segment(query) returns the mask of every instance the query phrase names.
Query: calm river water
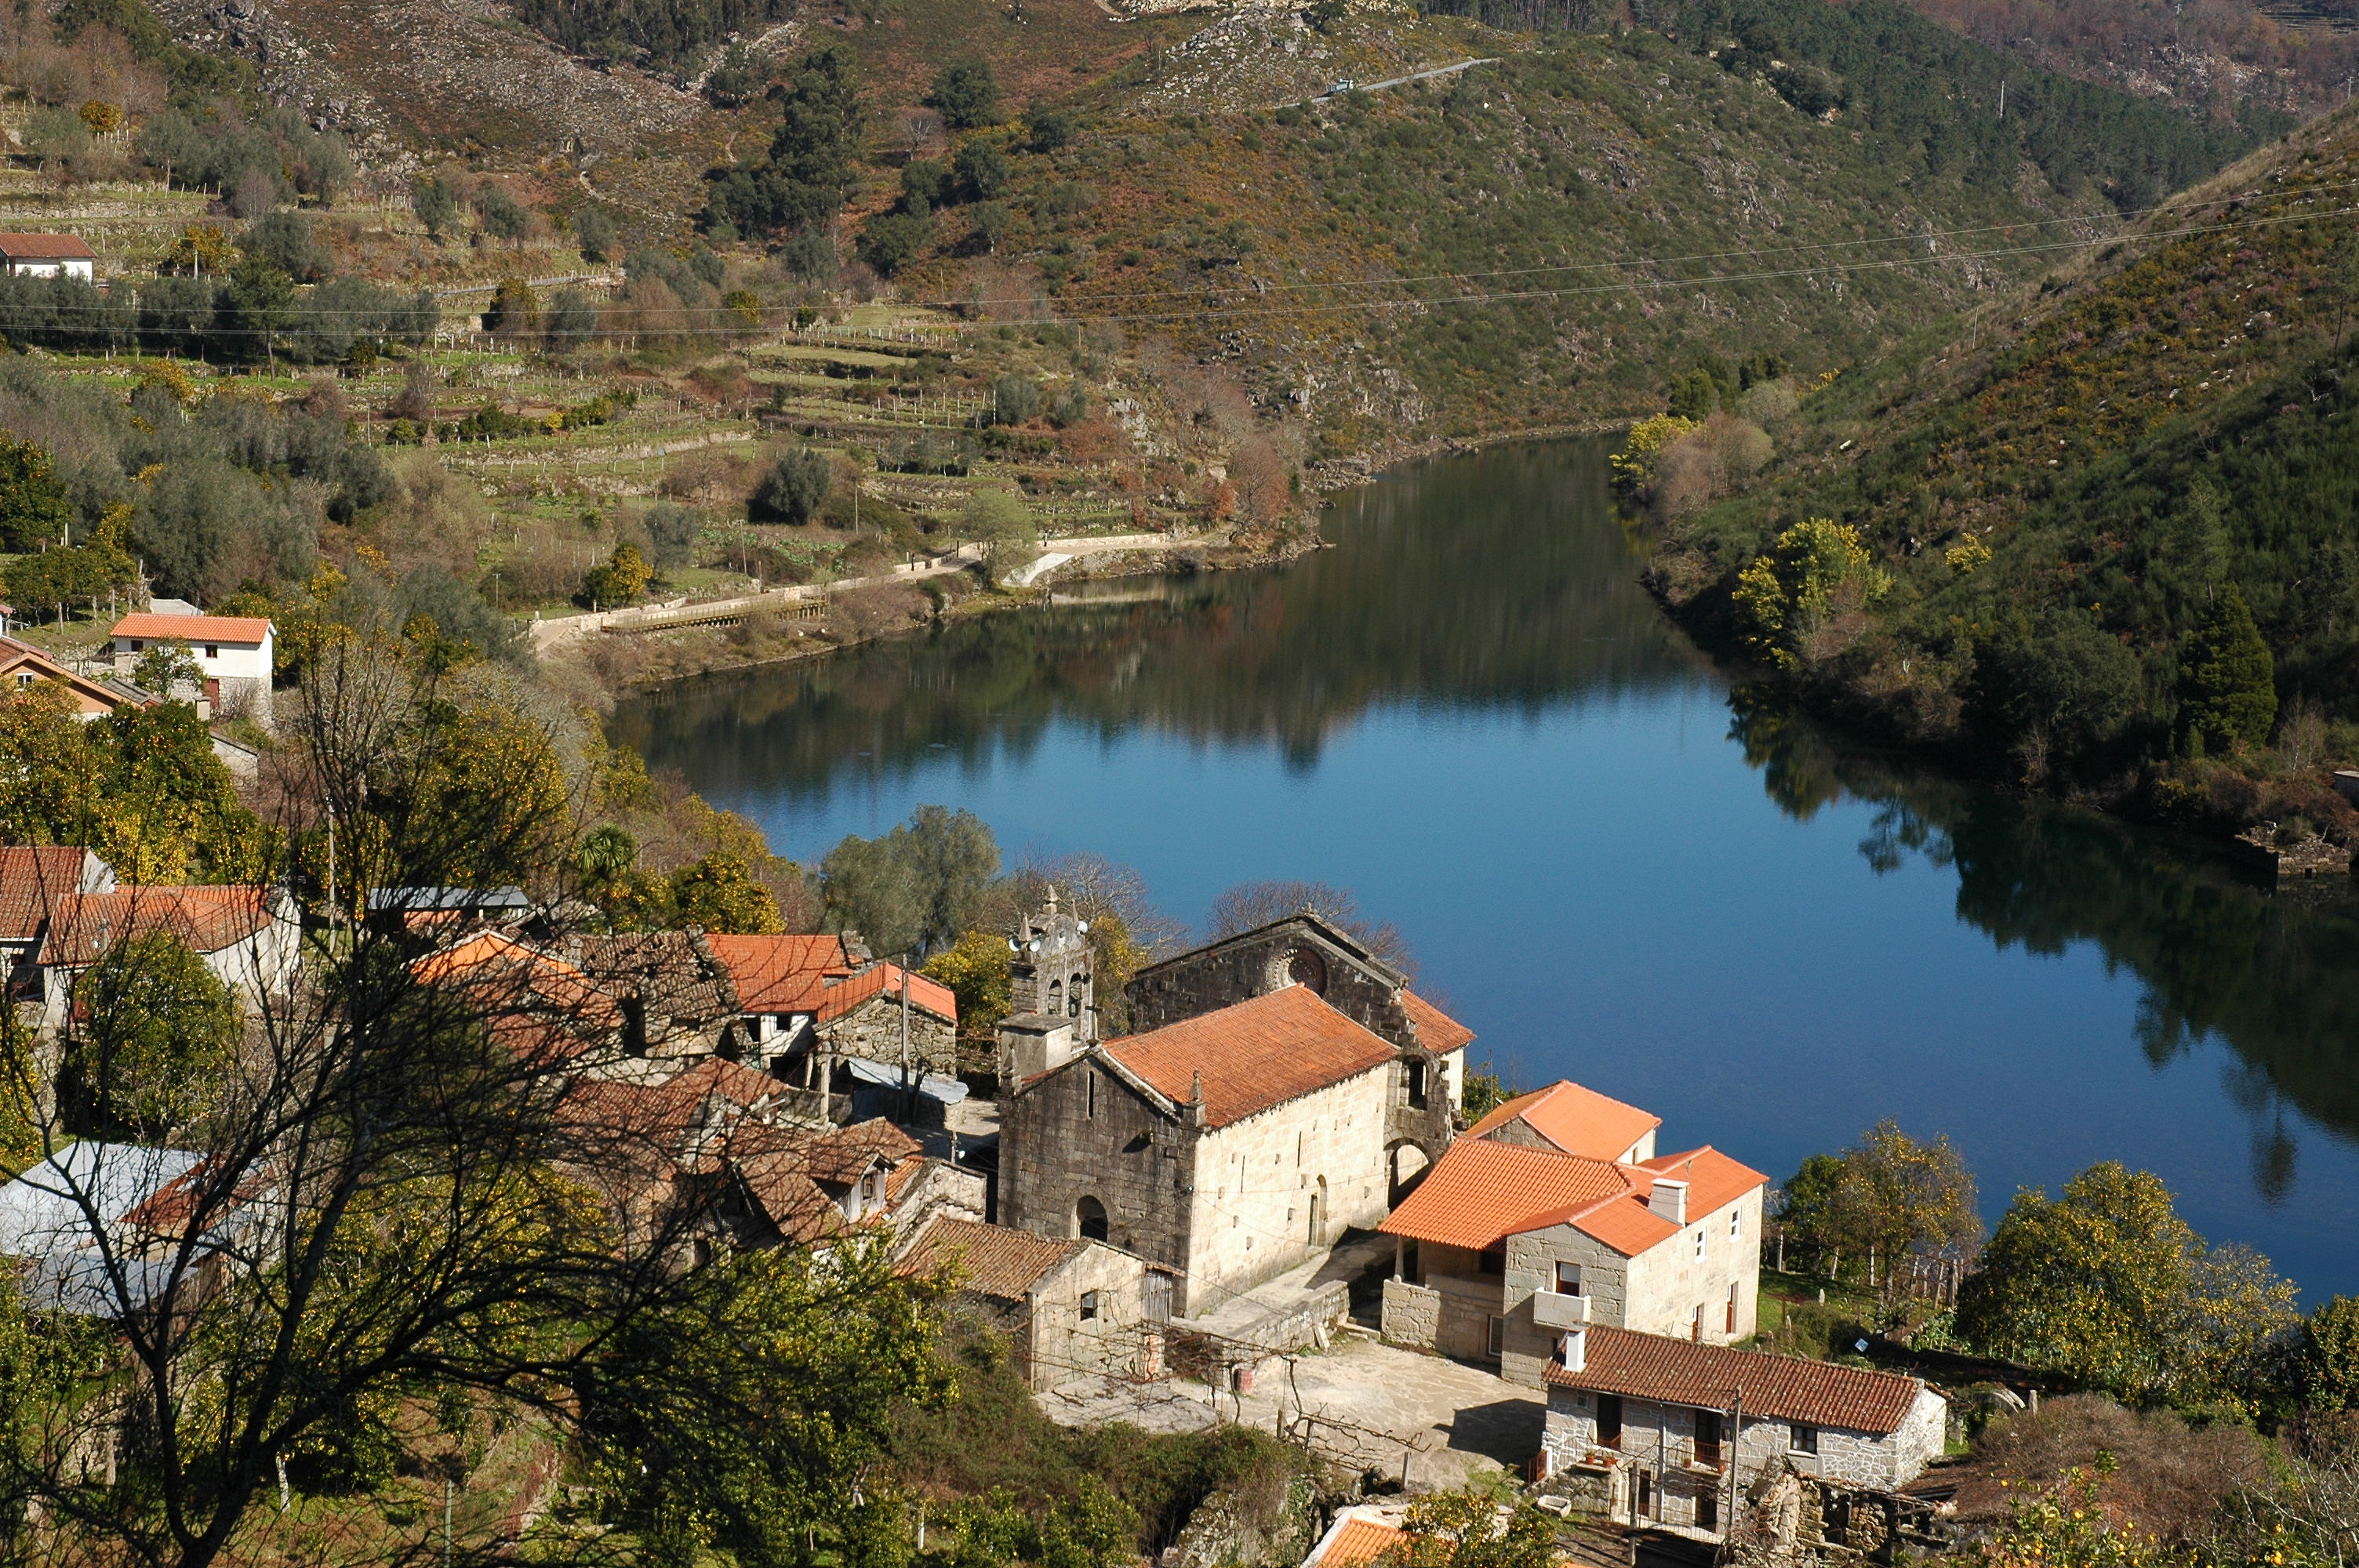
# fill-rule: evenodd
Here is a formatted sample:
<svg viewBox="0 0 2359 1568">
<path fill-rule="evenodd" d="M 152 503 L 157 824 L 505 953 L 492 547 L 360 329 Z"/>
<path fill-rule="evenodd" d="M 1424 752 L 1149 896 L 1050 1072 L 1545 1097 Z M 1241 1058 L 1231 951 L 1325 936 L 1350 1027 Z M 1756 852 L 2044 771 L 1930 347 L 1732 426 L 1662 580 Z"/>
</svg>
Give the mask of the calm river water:
<svg viewBox="0 0 2359 1568">
<path fill-rule="evenodd" d="M 1091 850 L 1138 867 L 1167 912 L 1194 921 L 1223 887 L 1264 877 L 1332 882 L 1408 934 L 1425 989 L 1480 1033 L 1474 1050 L 1529 1085 L 1566 1075 L 1663 1115 L 1666 1149 L 1709 1141 L 1780 1177 L 1810 1152 L 1841 1146 L 1883 1115 L 1962 1145 L 1994 1219 L 2018 1184 L 2056 1184 L 2090 1162 L 2112 1157 L 2161 1173 L 2207 1237 L 2258 1246 L 2314 1300 L 2359 1288 L 2359 906 L 2345 889 L 2264 893 L 2196 844 L 1920 777 L 1741 706 L 1636 586 L 1633 554 L 1609 507 L 1602 448 L 1572 443 L 1433 461 L 1346 495 L 1324 521 L 1336 547 L 1282 571 L 1096 585 L 1095 598 L 808 663 L 688 683 L 624 708 L 614 735 L 765 827 L 777 851 L 811 861 L 845 833 L 881 833 L 922 802 L 968 806 L 991 823 L 1010 857 Z"/>
</svg>

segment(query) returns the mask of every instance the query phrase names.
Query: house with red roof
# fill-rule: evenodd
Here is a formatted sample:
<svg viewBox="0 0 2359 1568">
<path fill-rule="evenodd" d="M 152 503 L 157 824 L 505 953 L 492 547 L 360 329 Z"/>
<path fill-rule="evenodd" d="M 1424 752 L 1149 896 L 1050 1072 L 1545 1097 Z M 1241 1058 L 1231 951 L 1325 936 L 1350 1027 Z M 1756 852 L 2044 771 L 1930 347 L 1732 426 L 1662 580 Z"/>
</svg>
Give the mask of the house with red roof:
<svg viewBox="0 0 2359 1568">
<path fill-rule="evenodd" d="M 204 697 L 216 713 L 249 715 L 268 723 L 275 658 L 275 628 L 269 619 L 143 612 L 124 616 L 115 625 L 100 655 L 110 660 L 117 677 L 129 678 L 145 654 L 161 644 L 184 647 L 201 673 Z"/>
<path fill-rule="evenodd" d="M 896 1262 L 902 1277 L 948 1281 L 959 1310 L 1005 1334 L 1016 1372 L 1036 1390 L 1045 1390 L 1085 1376 L 1156 1378 L 1162 1375 L 1160 1325 L 1169 1317 L 1169 1271 L 1100 1240 L 1049 1238 L 947 1213 L 929 1218 Z"/>
<path fill-rule="evenodd" d="M 1945 1450 L 1948 1406 L 1942 1396 L 1914 1377 L 1788 1356 L 1763 1354 L 1590 1325 L 1568 1329 L 1546 1374 L 1548 1403 L 1540 1463 L 1553 1487 L 1588 1509 L 1622 1522 L 1710 1540 L 1721 1540 L 1767 1481 L 1789 1474 L 1888 1493 L 1907 1485 Z"/>
<path fill-rule="evenodd" d="M 1137 1033 L 1101 1043 L 1085 952 L 1053 940 L 1070 916 L 1050 909 L 1021 928 L 1019 1011 L 1000 1031 L 1000 1222 L 1051 1238 L 1102 1239 L 1175 1270 L 1175 1311 L 1201 1314 L 1332 1246 L 1348 1228 L 1374 1227 L 1390 1211 L 1403 1170 L 1421 1169 L 1450 1145 L 1462 1054 L 1473 1033 L 1408 989 L 1402 976 L 1311 913 L 1292 916 L 1143 970 L 1126 991 Z"/>
<path fill-rule="evenodd" d="M 957 1072 L 957 1000 L 947 986 L 894 963 L 879 961 L 841 935 L 709 935 L 702 939 L 728 974 L 738 1000 L 735 1025 L 725 1048 L 773 1074 L 809 1087 L 831 1085 L 834 1092 L 852 1092 L 840 1065 L 854 1059 L 901 1067 L 905 995 L 909 1063 L 913 1075 L 954 1081 Z"/>
<path fill-rule="evenodd" d="M 41 277 L 64 277 L 88 282 L 94 281 L 97 255 L 89 244 L 76 234 L 58 232 L 0 232 L 0 269 L 10 275 Z"/>
<path fill-rule="evenodd" d="M 300 953 L 299 914 L 285 888 L 247 885 L 166 885 L 114 884 L 102 891 L 75 893 L 50 907 L 33 954 L 19 969 L 15 989 L 39 998 L 42 1029 L 53 1032 L 64 1026 L 71 1008 L 73 986 L 82 974 L 125 940 L 157 934 L 168 935 L 190 950 L 252 1010 L 283 992 L 296 977 Z"/>
<path fill-rule="evenodd" d="M 1593 1324 L 1711 1345 L 1745 1338 L 1756 1332 L 1764 1174 L 1708 1146 L 1664 1156 L 1653 1152 L 1658 1118 L 1580 1086 L 1566 1082 L 1507 1101 L 1457 1140 L 1378 1228 L 1397 1238 L 1396 1277 L 1385 1284 L 1384 1331 L 1388 1341 L 1494 1364 L 1507 1380 L 1539 1388 L 1568 1329 Z"/>
</svg>

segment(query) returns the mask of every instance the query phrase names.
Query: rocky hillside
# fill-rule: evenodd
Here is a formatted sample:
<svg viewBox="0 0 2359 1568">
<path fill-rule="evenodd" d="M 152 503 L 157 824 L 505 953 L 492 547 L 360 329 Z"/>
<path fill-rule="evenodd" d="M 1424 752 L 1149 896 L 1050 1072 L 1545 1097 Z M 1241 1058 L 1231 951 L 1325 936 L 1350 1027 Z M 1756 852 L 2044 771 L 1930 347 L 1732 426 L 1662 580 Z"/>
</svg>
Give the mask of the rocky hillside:
<svg viewBox="0 0 2359 1568">
<path fill-rule="evenodd" d="M 1857 366 L 1808 404 L 1769 481 L 1737 500 L 1691 513 L 1659 497 L 1658 582 L 1701 627 L 1779 667 L 1804 697 L 1908 741 L 1942 748 L 1995 775 L 2096 794 L 2198 826 L 2297 816 L 2344 832 L 2351 816 L 2323 786 L 2323 764 L 2359 760 L 2359 384 L 2349 378 L 2359 332 L 2359 113 L 2338 112 L 2172 202 L 2112 243 L 1900 351 Z M 1853 543 L 1793 531 L 1812 515 L 1842 524 Z"/>
</svg>

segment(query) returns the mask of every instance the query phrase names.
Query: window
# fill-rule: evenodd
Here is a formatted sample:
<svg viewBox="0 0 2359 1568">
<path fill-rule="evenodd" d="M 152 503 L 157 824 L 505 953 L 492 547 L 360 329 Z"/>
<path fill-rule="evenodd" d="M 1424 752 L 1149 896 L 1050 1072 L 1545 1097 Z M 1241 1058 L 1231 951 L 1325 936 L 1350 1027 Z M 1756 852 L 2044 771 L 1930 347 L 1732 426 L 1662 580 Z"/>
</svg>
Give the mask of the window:
<svg viewBox="0 0 2359 1568">
<path fill-rule="evenodd" d="M 1729 1285 L 1727 1297 L 1725 1334 L 1734 1336 L 1737 1331 L 1737 1326 L 1740 1299 L 1740 1284 L 1733 1281 Z"/>
<path fill-rule="evenodd" d="M 1063 1013 L 1063 985 L 1061 980 L 1052 980 L 1048 987 L 1046 1014 L 1053 1017 Z"/>
<path fill-rule="evenodd" d="M 1729 1235 L 1732 1243 L 1742 1239 L 1742 1209 L 1737 1209 L 1731 1212 L 1730 1218 Z"/>
<path fill-rule="evenodd" d="M 19 672 L 16 676 L 16 686 L 20 691 L 28 689 L 33 686 L 35 677 L 30 672 Z"/>
<path fill-rule="evenodd" d="M 1095 1072 L 1085 1074 L 1086 1090 L 1086 1116 L 1091 1119 L 1094 1119 L 1097 1078 Z"/>
<path fill-rule="evenodd" d="M 1080 1316 L 1082 1321 L 1093 1321 L 1097 1318 L 1099 1311 L 1099 1292 L 1093 1290 L 1083 1292 L 1081 1298 Z"/>
<path fill-rule="evenodd" d="M 1814 1454 L 1818 1452 L 1818 1431 L 1813 1425 L 1795 1424 L 1789 1428 L 1788 1449 L 1792 1453 Z"/>
<path fill-rule="evenodd" d="M 1427 1072 L 1425 1063 L 1412 1062 L 1408 1065 L 1407 1076 L 1408 1102 L 1412 1108 L 1425 1108 L 1427 1105 Z"/>
<path fill-rule="evenodd" d="M 1555 1289 L 1557 1293 L 1569 1296 L 1582 1295 L 1582 1277 L 1581 1265 L 1559 1260 L 1555 1265 Z"/>
<path fill-rule="evenodd" d="M 1623 1431 L 1624 1410 L 1622 1398 L 1616 1395 L 1599 1395 L 1597 1418 L 1600 1444 L 1607 1446 L 1618 1445 Z"/>
<path fill-rule="evenodd" d="M 215 644 L 207 644 L 204 648 L 203 656 L 209 659 L 217 659 L 219 655 L 219 647 Z"/>
<path fill-rule="evenodd" d="M 1718 1529 L 1719 1500 L 1716 1492 L 1708 1490 L 1698 1495 L 1696 1502 L 1696 1528 L 1705 1531 L 1716 1532 Z"/>
<path fill-rule="evenodd" d="M 144 651 L 144 640 L 135 638 L 131 643 L 131 651 L 136 654 Z"/>
<path fill-rule="evenodd" d="M 1700 1226 L 1695 1233 L 1694 1239 L 1694 1257 L 1700 1260 L 1705 1257 L 1707 1228 Z"/>
<path fill-rule="evenodd" d="M 1484 1249 L 1479 1256 L 1478 1268 L 1480 1273 L 1487 1275 L 1504 1275 L 1505 1247 L 1502 1243 Z"/>
<path fill-rule="evenodd" d="M 1101 1202 L 1093 1196 L 1085 1195 L 1078 1199 L 1075 1207 L 1075 1233 L 1079 1238 L 1103 1242 L 1108 1238 L 1108 1219 L 1106 1210 Z"/>
<path fill-rule="evenodd" d="M 1504 1347 L 1504 1316 L 1493 1315 L 1487 1319 L 1486 1355 L 1489 1358 L 1497 1359 L 1502 1358 Z"/>
<path fill-rule="evenodd" d="M 1690 1336 L 1692 1341 L 1701 1342 L 1703 1334 L 1705 1316 L 1705 1307 L 1703 1303 L 1698 1303 L 1694 1310 L 1691 1324 Z"/>
</svg>

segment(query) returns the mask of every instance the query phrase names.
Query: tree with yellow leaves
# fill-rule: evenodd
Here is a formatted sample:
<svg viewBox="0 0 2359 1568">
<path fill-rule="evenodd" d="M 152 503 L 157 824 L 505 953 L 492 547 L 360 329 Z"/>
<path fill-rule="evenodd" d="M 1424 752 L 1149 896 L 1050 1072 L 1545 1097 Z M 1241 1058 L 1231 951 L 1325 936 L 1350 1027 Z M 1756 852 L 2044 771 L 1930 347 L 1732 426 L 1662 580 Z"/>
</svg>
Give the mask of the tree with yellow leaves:
<svg viewBox="0 0 2359 1568">
<path fill-rule="evenodd" d="M 1810 518 L 1784 531 L 1771 548 L 1741 571 L 1733 595 L 1749 650 L 1784 669 L 1798 668 L 1805 643 L 1812 633 L 1843 610 L 1863 608 L 1881 598 L 1890 589 L 1889 576 L 1875 567 L 1855 529 L 1823 518 Z"/>
</svg>

